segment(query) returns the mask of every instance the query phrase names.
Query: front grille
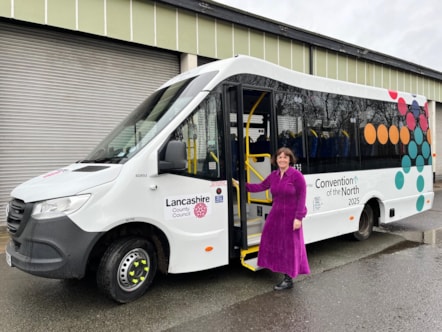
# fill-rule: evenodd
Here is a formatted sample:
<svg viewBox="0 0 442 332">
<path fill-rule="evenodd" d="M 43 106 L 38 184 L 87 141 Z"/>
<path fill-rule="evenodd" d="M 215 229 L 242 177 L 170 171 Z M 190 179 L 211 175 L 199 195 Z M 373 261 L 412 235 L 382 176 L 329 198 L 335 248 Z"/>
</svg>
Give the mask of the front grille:
<svg viewBox="0 0 442 332">
<path fill-rule="evenodd" d="M 9 202 L 9 211 L 7 217 L 7 224 L 8 232 L 11 234 L 16 234 L 24 220 L 25 210 L 26 206 L 25 202 L 22 201 L 17 199 L 14 199 Z"/>
</svg>

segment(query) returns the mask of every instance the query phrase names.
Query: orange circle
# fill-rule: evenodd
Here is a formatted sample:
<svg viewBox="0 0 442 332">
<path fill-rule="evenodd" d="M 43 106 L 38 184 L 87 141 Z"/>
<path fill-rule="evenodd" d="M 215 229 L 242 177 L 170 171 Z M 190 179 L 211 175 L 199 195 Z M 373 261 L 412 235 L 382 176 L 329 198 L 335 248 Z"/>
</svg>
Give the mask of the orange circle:
<svg viewBox="0 0 442 332">
<path fill-rule="evenodd" d="M 388 130 L 386 126 L 382 124 L 378 126 L 377 133 L 378 141 L 383 145 L 385 145 L 388 141 Z"/>
<path fill-rule="evenodd" d="M 399 131 L 397 127 L 398 126 L 393 125 L 389 128 L 389 132 L 390 142 L 393 144 L 397 144 L 399 141 Z"/>
<path fill-rule="evenodd" d="M 400 129 L 400 139 L 403 144 L 408 144 L 410 140 L 410 133 L 408 128 L 404 126 Z"/>
<path fill-rule="evenodd" d="M 429 129 L 428 128 L 426 134 L 428 143 L 431 145 L 431 130 Z"/>
<path fill-rule="evenodd" d="M 376 130 L 373 124 L 369 123 L 365 126 L 364 131 L 364 137 L 367 143 L 370 144 L 374 144 L 376 140 Z"/>
</svg>

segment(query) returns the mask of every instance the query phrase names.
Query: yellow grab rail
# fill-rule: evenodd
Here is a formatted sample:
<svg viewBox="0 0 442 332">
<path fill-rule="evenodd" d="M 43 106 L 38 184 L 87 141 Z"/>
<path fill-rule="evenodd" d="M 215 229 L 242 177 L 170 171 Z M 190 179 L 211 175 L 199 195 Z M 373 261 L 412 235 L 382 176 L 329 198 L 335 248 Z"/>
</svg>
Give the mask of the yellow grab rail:
<svg viewBox="0 0 442 332">
<path fill-rule="evenodd" d="M 250 172 L 253 172 L 261 181 L 265 178 L 261 176 L 255 168 L 250 164 L 249 159 L 261 157 L 272 159 L 270 154 L 251 154 L 250 151 L 249 133 L 251 121 L 253 115 L 259 105 L 267 93 L 268 92 L 263 92 L 252 107 L 249 113 L 246 125 L 246 130 L 245 134 L 246 140 L 246 157 L 245 159 L 246 181 L 250 183 Z M 268 190 L 265 191 L 266 198 L 265 200 L 257 199 L 252 199 L 250 193 L 247 193 L 247 199 L 248 203 L 253 202 L 257 202 L 270 203 L 271 201 L 270 194 Z"/>
</svg>

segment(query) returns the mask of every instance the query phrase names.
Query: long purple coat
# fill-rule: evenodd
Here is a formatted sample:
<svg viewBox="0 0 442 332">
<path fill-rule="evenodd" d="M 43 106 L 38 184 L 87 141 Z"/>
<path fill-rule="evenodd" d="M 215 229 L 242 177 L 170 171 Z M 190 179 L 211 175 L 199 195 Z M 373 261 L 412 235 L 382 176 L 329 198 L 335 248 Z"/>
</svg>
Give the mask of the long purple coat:
<svg viewBox="0 0 442 332">
<path fill-rule="evenodd" d="M 262 233 L 260 246 L 258 254 L 258 265 L 276 272 L 287 274 L 293 278 L 300 274 L 309 274 L 310 272 L 304 241 L 302 228 L 293 231 L 293 223 L 295 218 L 301 220 L 305 217 L 307 210 L 305 205 L 306 199 L 306 185 L 304 177 L 301 172 L 290 166 L 281 179 L 279 170 L 274 171 L 262 182 L 258 184 L 246 184 L 246 189 L 250 192 L 257 192 L 266 190 L 270 188 L 273 201 L 271 210 L 268 215 Z"/>
</svg>

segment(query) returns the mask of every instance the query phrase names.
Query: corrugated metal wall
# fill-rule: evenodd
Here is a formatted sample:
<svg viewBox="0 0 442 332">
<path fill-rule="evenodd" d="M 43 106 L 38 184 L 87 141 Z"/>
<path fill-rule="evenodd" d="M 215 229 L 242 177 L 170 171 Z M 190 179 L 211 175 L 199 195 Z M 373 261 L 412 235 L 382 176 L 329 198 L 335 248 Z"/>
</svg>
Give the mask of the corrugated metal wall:
<svg viewBox="0 0 442 332">
<path fill-rule="evenodd" d="M 114 126 L 152 92 L 168 79 L 179 73 L 179 59 L 176 54 L 118 44 L 114 42 L 101 40 L 65 33 L 4 23 L 0 23 L 0 197 L 0 210 L 4 211 L 3 207 L 8 200 L 11 189 L 20 183 L 32 177 L 83 158 Z M 4 213 L 0 213 L 0 224 L 4 222 Z"/>
<path fill-rule="evenodd" d="M 157 1 L 109 0 L 98 1 L 82 0 L 48 1 L 20 0 L 0 0 L 0 17 L 4 17 L 98 35 L 116 39 L 209 58 L 219 59 L 231 57 L 237 54 L 244 54 L 260 58 L 300 72 L 373 86 L 401 90 L 412 93 L 425 95 L 429 99 L 442 102 L 442 82 L 434 79 L 379 63 L 367 61 L 362 58 L 310 45 L 292 38 L 259 30 L 259 28 L 242 25 L 240 21 L 233 23 L 210 16 L 210 10 L 202 14 Z M 262 20 L 266 25 L 278 24 Z M 203 1 L 199 6 L 205 6 Z M 280 29 L 285 30 L 281 24 Z"/>
</svg>

